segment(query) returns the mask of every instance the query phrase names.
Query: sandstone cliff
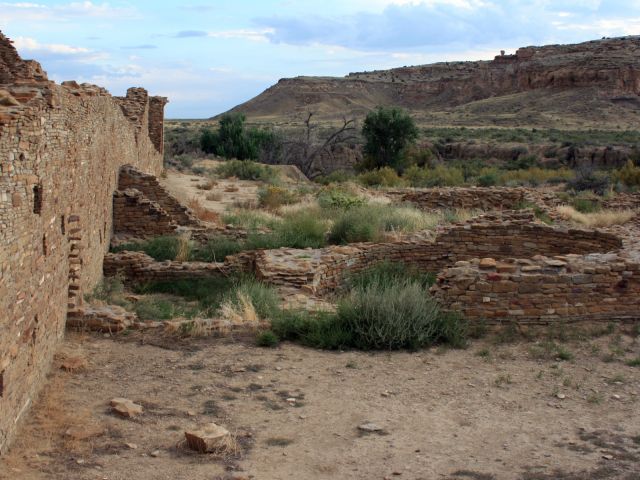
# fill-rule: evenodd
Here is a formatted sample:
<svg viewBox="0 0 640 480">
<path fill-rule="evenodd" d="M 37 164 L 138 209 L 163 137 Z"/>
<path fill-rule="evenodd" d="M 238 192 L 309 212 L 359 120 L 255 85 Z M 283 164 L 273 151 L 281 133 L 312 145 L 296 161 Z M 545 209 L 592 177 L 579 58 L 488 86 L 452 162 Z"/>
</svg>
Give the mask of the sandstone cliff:
<svg viewBox="0 0 640 480">
<path fill-rule="evenodd" d="M 275 120 L 289 118 L 300 112 L 314 111 L 328 119 L 345 115 L 361 116 L 377 105 L 395 105 L 411 110 L 418 119 L 428 123 L 439 123 L 476 125 L 532 125 L 564 127 L 586 125 L 601 126 L 605 124 L 625 126 L 640 120 L 640 36 L 591 41 L 579 44 L 521 48 L 513 55 L 498 55 L 492 61 L 451 62 L 370 72 L 352 73 L 343 78 L 323 77 L 300 77 L 281 80 L 260 95 L 236 107 L 232 111 L 244 112 L 252 120 Z"/>
</svg>

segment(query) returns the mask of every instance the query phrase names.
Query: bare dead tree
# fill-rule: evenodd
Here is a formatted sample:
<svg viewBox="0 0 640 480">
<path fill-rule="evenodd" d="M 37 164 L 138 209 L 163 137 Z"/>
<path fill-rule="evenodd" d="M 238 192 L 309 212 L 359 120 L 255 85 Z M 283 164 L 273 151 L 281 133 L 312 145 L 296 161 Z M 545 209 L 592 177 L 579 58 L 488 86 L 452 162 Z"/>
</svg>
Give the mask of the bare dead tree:
<svg viewBox="0 0 640 480">
<path fill-rule="evenodd" d="M 321 140 L 317 132 L 319 125 L 312 122 L 313 112 L 307 112 L 303 130 L 298 138 L 283 140 L 283 157 L 284 163 L 291 163 L 297 165 L 303 173 L 309 177 L 313 177 L 316 164 L 319 158 L 324 155 L 329 157 L 333 157 L 337 146 L 346 144 L 357 140 L 355 119 L 349 119 L 343 117 L 342 125 L 328 134 Z"/>
</svg>

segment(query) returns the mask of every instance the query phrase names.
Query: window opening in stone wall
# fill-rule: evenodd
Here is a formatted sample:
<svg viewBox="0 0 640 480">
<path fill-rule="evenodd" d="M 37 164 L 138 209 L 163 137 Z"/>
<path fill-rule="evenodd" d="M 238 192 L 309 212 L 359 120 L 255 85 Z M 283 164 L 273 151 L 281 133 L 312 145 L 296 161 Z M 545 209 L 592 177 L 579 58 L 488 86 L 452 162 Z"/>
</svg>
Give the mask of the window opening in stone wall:
<svg viewBox="0 0 640 480">
<path fill-rule="evenodd" d="M 0 374 L 0 397 L 1 399 L 4 395 L 4 371 L 1 371 Z"/>
<path fill-rule="evenodd" d="M 64 235 L 66 234 L 65 217 L 63 214 L 61 217 L 61 222 L 60 226 L 61 230 L 61 234 Z"/>
<path fill-rule="evenodd" d="M 43 195 L 42 190 L 42 185 L 34 185 L 33 190 L 34 200 L 33 213 L 40 215 L 42 210 Z"/>
<path fill-rule="evenodd" d="M 19 156 L 19 161 L 23 162 L 25 161 L 25 157 L 24 153 L 21 153 Z"/>
<path fill-rule="evenodd" d="M 42 240 L 42 251 L 45 256 L 48 254 L 48 249 L 46 235 L 43 235 Z"/>
</svg>

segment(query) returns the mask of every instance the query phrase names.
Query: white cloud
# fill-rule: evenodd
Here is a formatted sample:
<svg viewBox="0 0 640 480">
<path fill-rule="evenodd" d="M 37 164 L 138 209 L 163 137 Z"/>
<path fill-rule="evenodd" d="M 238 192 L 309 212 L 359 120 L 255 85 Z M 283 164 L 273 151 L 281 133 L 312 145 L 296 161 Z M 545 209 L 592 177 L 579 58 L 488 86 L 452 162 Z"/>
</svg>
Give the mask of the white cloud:
<svg viewBox="0 0 640 480">
<path fill-rule="evenodd" d="M 33 38 L 25 37 L 18 37 L 13 40 L 16 50 L 27 52 L 46 52 L 67 55 L 86 54 L 90 52 L 89 49 L 82 47 L 78 47 L 62 44 L 42 44 Z"/>
<path fill-rule="evenodd" d="M 257 30 L 247 29 L 225 30 L 208 32 L 207 36 L 212 38 L 233 39 L 241 39 L 253 41 L 266 42 L 270 41 L 268 36 L 276 32 L 273 28 L 266 28 Z"/>
<path fill-rule="evenodd" d="M 12 22 L 37 21 L 64 22 L 78 19 L 78 17 L 109 18 L 123 19 L 128 18 L 135 18 L 137 14 L 136 10 L 132 7 L 114 7 L 107 3 L 94 3 L 90 1 L 82 1 L 50 6 L 42 4 L 25 2 L 0 2 L 0 22 L 5 23 Z"/>
</svg>

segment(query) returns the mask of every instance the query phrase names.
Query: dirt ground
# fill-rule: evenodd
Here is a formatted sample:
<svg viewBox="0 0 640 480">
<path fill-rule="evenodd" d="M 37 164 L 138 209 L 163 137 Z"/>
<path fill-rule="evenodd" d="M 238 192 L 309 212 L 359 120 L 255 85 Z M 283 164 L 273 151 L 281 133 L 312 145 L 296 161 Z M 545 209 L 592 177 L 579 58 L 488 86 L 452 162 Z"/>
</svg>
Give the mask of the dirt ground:
<svg viewBox="0 0 640 480">
<path fill-rule="evenodd" d="M 640 368 L 626 364 L 640 355 L 639 339 L 616 333 L 560 344 L 562 355 L 541 340 L 498 342 L 499 336 L 484 337 L 463 350 L 433 349 L 415 352 L 375 353 L 318 351 L 286 343 L 275 349 L 256 348 L 250 339 L 175 339 L 158 333 L 110 337 L 69 334 L 52 370 L 50 381 L 11 452 L 0 460 L 0 479 L 148 480 L 281 479 L 518 479 L 525 480 L 640 479 Z M 190 452 L 182 444 L 184 430 L 213 420 L 238 435 L 238 454 L 222 458 Z M 144 406 L 144 414 L 130 421 L 110 414 L 109 399 L 124 396 Z M 59 368 L 62 361 L 80 356 L 88 359 L 88 366 L 69 373 Z M 378 433 L 363 433 L 357 426 L 371 422 L 383 429 Z"/>
</svg>

